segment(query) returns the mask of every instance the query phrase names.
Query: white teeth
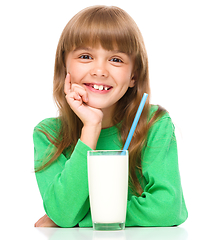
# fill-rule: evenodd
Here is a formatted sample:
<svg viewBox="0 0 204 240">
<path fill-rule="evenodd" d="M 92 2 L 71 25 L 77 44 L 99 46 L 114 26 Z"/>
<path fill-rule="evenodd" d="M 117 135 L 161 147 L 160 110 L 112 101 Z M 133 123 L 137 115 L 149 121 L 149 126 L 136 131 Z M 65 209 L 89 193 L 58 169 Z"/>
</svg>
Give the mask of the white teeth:
<svg viewBox="0 0 204 240">
<path fill-rule="evenodd" d="M 94 89 L 102 91 L 103 90 L 108 90 L 108 87 L 104 87 L 103 85 L 95 85 L 97 84 L 93 85 L 93 87 Z"/>
<path fill-rule="evenodd" d="M 98 85 L 94 85 L 94 87 L 93 85 L 94 89 L 97 89 L 98 91 L 99 87 Z"/>
<path fill-rule="evenodd" d="M 103 85 L 100 85 L 99 87 L 99 91 L 100 89 L 102 92 L 103 88 Z"/>
</svg>

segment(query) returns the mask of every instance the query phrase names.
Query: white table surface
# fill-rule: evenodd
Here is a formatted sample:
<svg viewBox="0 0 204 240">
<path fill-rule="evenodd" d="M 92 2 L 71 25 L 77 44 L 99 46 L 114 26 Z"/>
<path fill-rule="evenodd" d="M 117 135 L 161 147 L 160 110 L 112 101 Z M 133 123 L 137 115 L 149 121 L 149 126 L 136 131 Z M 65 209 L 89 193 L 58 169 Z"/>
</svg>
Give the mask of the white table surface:
<svg viewBox="0 0 204 240">
<path fill-rule="evenodd" d="M 2 229 L 1 235 L 3 238 L 1 239 L 8 240 L 20 239 L 22 240 L 26 239 L 45 240 L 117 240 L 178 240 L 204 240 L 203 232 L 201 228 L 197 229 L 193 228 L 191 229 L 184 227 L 182 225 L 178 227 L 152 228 L 143 228 L 139 227 L 125 228 L 125 230 L 117 231 L 95 231 L 91 228 L 36 228 L 32 226 L 28 227 L 10 227 Z"/>
<path fill-rule="evenodd" d="M 87 229 L 78 228 L 75 228 L 71 229 L 35 229 L 39 231 L 39 235 L 41 234 L 48 237 L 44 239 L 55 240 L 63 240 L 67 239 L 76 240 L 116 240 L 114 239 L 121 240 L 133 240 L 138 239 L 143 240 L 167 240 L 171 239 L 178 240 L 182 240 L 187 239 L 188 234 L 187 233 L 184 228 L 126 228 L 125 230 L 115 231 L 94 231 L 93 229 L 85 228 Z"/>
</svg>

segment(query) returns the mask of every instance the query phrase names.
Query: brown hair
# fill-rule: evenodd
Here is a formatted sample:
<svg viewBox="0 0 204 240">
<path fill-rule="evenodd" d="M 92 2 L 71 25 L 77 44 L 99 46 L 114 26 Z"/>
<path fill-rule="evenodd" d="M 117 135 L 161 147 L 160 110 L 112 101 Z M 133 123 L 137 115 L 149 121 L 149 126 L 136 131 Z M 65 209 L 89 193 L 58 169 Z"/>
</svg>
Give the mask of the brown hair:
<svg viewBox="0 0 204 240">
<path fill-rule="evenodd" d="M 144 93 L 148 93 L 149 95 L 145 105 L 135 132 L 129 147 L 129 167 L 130 185 L 139 196 L 143 191 L 136 174 L 136 168 L 142 175 L 141 158 L 141 152 L 146 140 L 148 131 L 150 127 L 157 118 L 162 115 L 163 111 L 160 107 L 148 123 L 148 120 L 150 108 L 149 99 L 150 94 L 149 77 L 148 60 L 146 51 L 141 33 L 133 19 L 124 11 L 118 7 L 94 6 L 85 9 L 76 14 L 68 23 L 64 29 L 60 38 L 57 49 L 55 62 L 53 94 L 54 98 L 59 110 L 59 117 L 61 121 L 61 130 L 57 138 L 53 138 L 49 133 L 43 131 L 51 142 L 56 146 L 56 150 L 51 156 L 48 162 L 35 171 L 40 171 L 57 159 L 64 149 L 75 146 L 81 134 L 81 130 L 83 125 L 81 121 L 71 109 L 67 103 L 64 92 L 64 83 L 67 72 L 66 71 L 65 60 L 68 53 L 78 47 L 86 46 L 95 47 L 100 44 L 105 50 L 113 50 L 114 48 L 133 57 L 134 61 L 133 74 L 135 81 L 135 86 L 128 89 L 124 96 L 118 101 L 113 120 L 113 124 L 121 123 L 120 128 L 122 145 L 124 144 L 133 121 L 136 112 L 142 97 Z"/>
</svg>

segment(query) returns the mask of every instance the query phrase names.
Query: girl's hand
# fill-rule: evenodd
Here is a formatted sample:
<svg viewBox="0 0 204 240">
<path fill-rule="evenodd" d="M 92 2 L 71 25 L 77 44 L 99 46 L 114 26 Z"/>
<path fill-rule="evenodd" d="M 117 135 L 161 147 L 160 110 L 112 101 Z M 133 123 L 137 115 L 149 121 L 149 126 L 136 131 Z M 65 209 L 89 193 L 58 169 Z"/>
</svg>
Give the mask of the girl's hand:
<svg viewBox="0 0 204 240">
<path fill-rule="evenodd" d="M 65 79 L 64 91 L 66 95 L 66 99 L 69 105 L 75 113 L 81 120 L 83 122 L 84 126 L 92 126 L 97 125 L 102 123 L 103 114 L 101 110 L 99 109 L 93 108 L 87 105 L 88 101 L 88 95 L 86 89 L 79 85 L 75 83 L 71 84 L 71 78 L 69 73 L 68 73 Z"/>
<path fill-rule="evenodd" d="M 37 227 L 58 227 L 58 225 L 56 225 L 46 214 L 36 222 L 34 226 Z"/>
<path fill-rule="evenodd" d="M 89 106 L 88 105 L 88 95 L 86 89 L 85 89 L 81 86 L 77 84 L 71 84 L 71 78 L 69 73 L 68 73 L 65 79 L 64 91 L 66 95 L 66 98 L 67 102 L 71 108 L 79 118 L 80 118 L 84 125 L 82 129 L 81 134 L 80 140 L 86 144 L 88 146 L 93 149 L 95 149 L 97 144 L 98 139 L 100 134 L 102 125 L 103 113 L 100 109 L 93 108 Z"/>
</svg>

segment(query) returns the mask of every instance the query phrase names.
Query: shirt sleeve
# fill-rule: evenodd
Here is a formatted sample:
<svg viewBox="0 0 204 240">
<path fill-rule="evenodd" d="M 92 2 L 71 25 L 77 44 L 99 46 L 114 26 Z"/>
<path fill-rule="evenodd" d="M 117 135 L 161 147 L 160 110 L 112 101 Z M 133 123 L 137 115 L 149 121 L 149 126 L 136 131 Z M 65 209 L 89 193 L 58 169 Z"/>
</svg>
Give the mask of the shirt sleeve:
<svg viewBox="0 0 204 240">
<path fill-rule="evenodd" d="M 63 154 L 60 155 L 57 160 L 48 167 L 36 173 L 36 177 L 38 185 L 43 201 L 44 208 L 46 213 L 58 226 L 63 227 L 72 227 L 79 223 L 85 216 L 89 210 L 88 186 L 87 167 L 87 151 L 91 149 L 82 142 L 79 139 L 74 150 L 69 159 Z M 48 154 L 54 147 L 43 133 L 35 129 L 33 134 L 34 146 L 34 150 L 35 166 L 41 163 L 41 159 L 43 159 L 46 153 Z"/>
<path fill-rule="evenodd" d="M 143 177 L 144 191 L 140 197 L 133 195 L 129 196 L 127 206 L 126 226 L 172 226 L 181 224 L 187 219 L 187 211 L 184 200 L 181 186 L 178 162 L 177 145 L 174 130 L 174 126 L 168 114 L 166 114 L 152 126 L 149 132 L 146 146 L 143 153 L 142 159 Z"/>
</svg>

